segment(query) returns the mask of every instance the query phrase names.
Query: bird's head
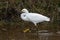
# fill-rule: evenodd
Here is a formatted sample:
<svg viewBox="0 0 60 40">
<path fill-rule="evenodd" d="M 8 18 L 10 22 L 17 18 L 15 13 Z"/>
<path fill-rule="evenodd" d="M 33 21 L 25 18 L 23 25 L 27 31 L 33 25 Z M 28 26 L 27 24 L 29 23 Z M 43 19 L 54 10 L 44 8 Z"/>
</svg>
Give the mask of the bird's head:
<svg viewBox="0 0 60 40">
<path fill-rule="evenodd" d="M 22 9 L 23 14 L 24 13 L 28 13 L 28 10 L 24 8 L 25 9 Z"/>
</svg>

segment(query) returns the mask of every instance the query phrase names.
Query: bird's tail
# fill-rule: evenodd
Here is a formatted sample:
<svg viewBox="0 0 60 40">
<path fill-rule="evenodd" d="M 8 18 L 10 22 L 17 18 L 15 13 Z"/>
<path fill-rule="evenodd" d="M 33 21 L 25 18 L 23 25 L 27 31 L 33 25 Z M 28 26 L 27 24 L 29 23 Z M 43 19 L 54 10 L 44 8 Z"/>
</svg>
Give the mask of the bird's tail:
<svg viewBox="0 0 60 40">
<path fill-rule="evenodd" d="M 50 21 L 50 18 L 47 18 L 46 21 Z"/>
</svg>

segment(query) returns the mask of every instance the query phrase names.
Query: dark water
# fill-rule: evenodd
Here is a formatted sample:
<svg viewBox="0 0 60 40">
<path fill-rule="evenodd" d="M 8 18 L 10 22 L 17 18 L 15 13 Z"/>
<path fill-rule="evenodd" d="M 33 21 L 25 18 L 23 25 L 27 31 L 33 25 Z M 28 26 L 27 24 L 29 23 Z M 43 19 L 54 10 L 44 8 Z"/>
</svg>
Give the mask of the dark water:
<svg viewBox="0 0 60 40">
<path fill-rule="evenodd" d="M 18 29 L 12 29 L 8 31 L 6 31 L 0 30 L 0 40 L 60 40 L 60 34 L 52 33 L 39 33 L 39 34 L 38 38 L 36 33 L 33 33 L 29 32 L 25 33 L 22 32 Z"/>
</svg>

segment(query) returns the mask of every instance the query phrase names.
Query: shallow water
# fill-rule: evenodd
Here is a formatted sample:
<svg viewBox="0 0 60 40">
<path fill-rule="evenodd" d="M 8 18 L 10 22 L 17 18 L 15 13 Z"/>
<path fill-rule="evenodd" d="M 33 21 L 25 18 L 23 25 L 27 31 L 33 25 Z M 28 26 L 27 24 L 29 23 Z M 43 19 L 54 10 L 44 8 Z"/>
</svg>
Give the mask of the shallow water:
<svg viewBox="0 0 60 40">
<path fill-rule="evenodd" d="M 37 35 L 38 34 L 29 32 L 25 33 L 22 32 L 18 29 L 13 29 L 12 31 L 12 29 L 9 31 L 4 31 L 0 30 L 0 40 L 60 40 L 60 34 L 50 33 L 39 33 L 39 34 L 38 38 Z"/>
</svg>

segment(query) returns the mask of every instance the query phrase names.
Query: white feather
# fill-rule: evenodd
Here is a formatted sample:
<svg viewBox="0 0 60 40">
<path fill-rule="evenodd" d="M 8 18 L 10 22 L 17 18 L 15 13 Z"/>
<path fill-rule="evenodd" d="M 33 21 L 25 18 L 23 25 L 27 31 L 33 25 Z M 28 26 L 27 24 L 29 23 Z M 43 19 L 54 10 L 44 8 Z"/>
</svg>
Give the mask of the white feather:
<svg viewBox="0 0 60 40">
<path fill-rule="evenodd" d="M 37 25 L 37 23 L 46 21 L 50 21 L 50 18 L 47 17 L 43 15 L 36 13 L 29 13 L 27 9 L 23 9 L 22 12 L 25 12 L 21 14 L 21 18 L 22 20 L 32 22 L 36 25 Z"/>
</svg>

